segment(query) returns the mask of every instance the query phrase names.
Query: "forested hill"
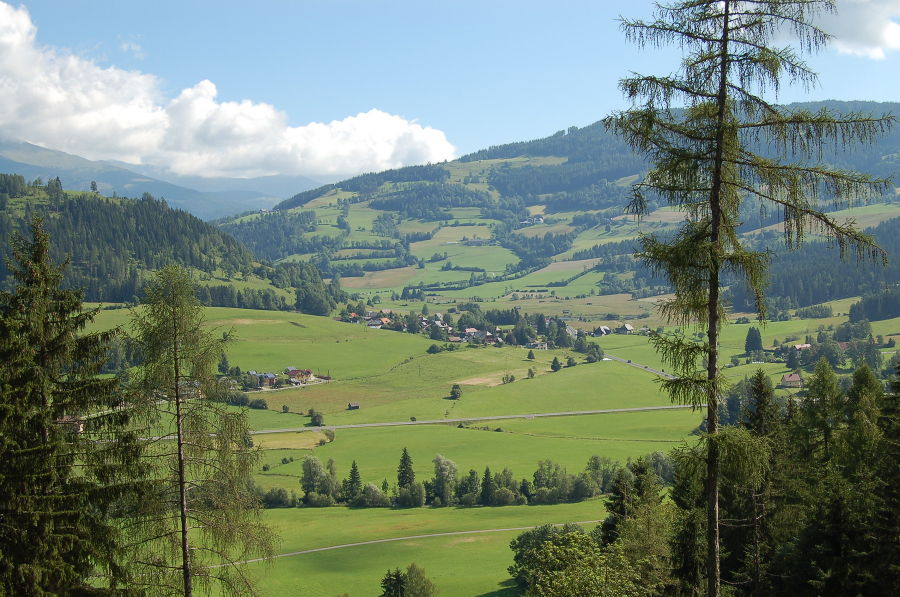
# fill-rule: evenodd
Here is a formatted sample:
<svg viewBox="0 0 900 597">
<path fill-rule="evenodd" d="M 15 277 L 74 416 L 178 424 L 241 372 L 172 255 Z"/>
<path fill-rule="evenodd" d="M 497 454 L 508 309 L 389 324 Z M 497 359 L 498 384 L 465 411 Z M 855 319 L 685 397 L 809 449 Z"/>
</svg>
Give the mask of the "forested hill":
<svg viewBox="0 0 900 597">
<path fill-rule="evenodd" d="M 526 205 L 549 202 L 549 212 L 575 209 L 596 209 L 610 206 L 600 196 L 620 202 L 625 200 L 625 195 L 609 187 L 610 182 L 642 172 L 646 167 L 645 161 L 631 150 L 622 140 L 606 130 L 601 121 L 582 128 L 572 127 L 541 139 L 495 146 L 463 156 L 455 163 L 466 163 L 523 158 L 558 158 L 550 163 L 499 164 L 489 165 L 486 182 L 501 197 L 520 197 Z M 416 166 L 363 175 L 298 194 L 279 204 L 276 209 L 287 209 L 300 206 L 336 190 L 357 194 L 362 198 L 373 198 L 386 183 L 401 183 L 412 184 L 445 182 L 449 175 L 449 165 Z M 896 126 L 870 145 L 858 145 L 825 152 L 821 160 L 833 168 L 856 170 L 879 176 L 900 176 L 900 126 Z M 900 103 L 826 101 L 790 104 L 790 108 L 817 111 L 825 108 L 838 114 L 861 113 L 879 116 L 889 114 L 900 115 Z"/>
<path fill-rule="evenodd" d="M 869 230 L 875 241 L 888 255 L 887 265 L 882 265 L 881 261 L 869 258 L 857 259 L 856 255 L 851 253 L 841 260 L 838 248 L 824 241 L 809 241 L 796 251 L 780 250 L 772 253 L 769 271 L 769 283 L 766 293 L 777 309 L 803 307 L 830 300 L 877 292 L 900 281 L 900 218 L 893 218 Z M 729 280 L 735 284 L 732 288 L 732 298 L 735 309 L 739 311 L 751 311 L 753 298 L 744 285 L 736 280 Z M 775 231 L 766 233 L 772 236 L 771 246 L 782 246 Z"/>
<path fill-rule="evenodd" d="M 147 194 L 140 200 L 104 197 L 96 193 L 66 192 L 57 178 L 43 186 L 27 183 L 22 176 L 2 174 L 0 178 L 0 238 L 9 239 L 14 232 L 27 233 L 28 224 L 35 215 L 43 217 L 45 228 L 51 237 L 53 258 L 56 262 L 71 260 L 64 277 L 66 286 L 84 288 L 87 301 L 130 302 L 138 297 L 149 272 L 170 264 L 179 264 L 195 271 L 201 286 L 201 298 L 212 305 L 276 309 L 294 308 L 297 290 L 303 286 L 305 295 L 313 295 L 327 306 L 333 302 L 315 267 L 309 264 L 288 264 L 277 268 L 260 263 L 248 249 L 228 234 L 186 212 L 175 209 Z M 0 266 L 0 285 L 8 287 L 11 283 L 4 259 Z M 10 250 L 5 242 L 0 250 L 5 257 Z"/>
</svg>

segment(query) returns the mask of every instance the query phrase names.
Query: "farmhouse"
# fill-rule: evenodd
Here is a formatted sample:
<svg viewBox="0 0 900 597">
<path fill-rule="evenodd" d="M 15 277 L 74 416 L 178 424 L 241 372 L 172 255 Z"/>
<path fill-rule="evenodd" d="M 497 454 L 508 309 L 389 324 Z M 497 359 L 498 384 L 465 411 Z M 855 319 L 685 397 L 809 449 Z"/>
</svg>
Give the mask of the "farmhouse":
<svg viewBox="0 0 900 597">
<path fill-rule="evenodd" d="M 635 332 L 635 328 L 629 323 L 625 323 L 616 329 L 616 333 L 621 334 L 632 334 Z"/>
<path fill-rule="evenodd" d="M 543 341 L 535 341 L 527 344 L 525 348 L 532 349 L 543 350 L 547 350 L 548 346 L 547 342 Z"/>
<path fill-rule="evenodd" d="M 73 434 L 79 434 L 83 432 L 84 424 L 81 418 L 73 415 L 65 415 L 55 420 L 56 424 L 63 426 L 67 431 Z"/>
<path fill-rule="evenodd" d="M 782 376 L 780 384 L 782 387 L 789 388 L 803 388 L 803 380 L 802 376 L 798 373 L 792 373 L 790 374 L 786 374 Z"/>
</svg>

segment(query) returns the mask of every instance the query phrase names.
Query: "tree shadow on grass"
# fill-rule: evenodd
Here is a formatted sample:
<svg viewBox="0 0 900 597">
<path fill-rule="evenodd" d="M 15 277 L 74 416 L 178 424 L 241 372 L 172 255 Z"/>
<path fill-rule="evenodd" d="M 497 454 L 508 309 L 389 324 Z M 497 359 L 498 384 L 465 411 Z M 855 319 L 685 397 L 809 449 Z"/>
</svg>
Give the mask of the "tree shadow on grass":
<svg viewBox="0 0 900 597">
<path fill-rule="evenodd" d="M 520 594 L 515 583 L 511 578 L 499 584 L 500 588 L 496 590 L 480 594 L 474 597 L 516 597 Z"/>
</svg>

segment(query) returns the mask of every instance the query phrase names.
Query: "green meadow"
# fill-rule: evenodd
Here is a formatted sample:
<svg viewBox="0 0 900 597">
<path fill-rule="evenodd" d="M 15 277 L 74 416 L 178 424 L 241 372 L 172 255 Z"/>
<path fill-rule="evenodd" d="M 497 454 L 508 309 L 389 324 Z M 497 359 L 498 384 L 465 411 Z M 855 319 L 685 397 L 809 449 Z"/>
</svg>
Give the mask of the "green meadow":
<svg viewBox="0 0 900 597">
<path fill-rule="evenodd" d="M 421 538 L 284 557 L 269 563 L 250 564 L 247 568 L 258 578 L 259 588 L 264 595 L 332 596 L 346 592 L 352 596 L 375 595 L 385 570 L 415 562 L 423 567 L 439 588 L 441 596 L 513 595 L 506 567 L 512 563 L 508 543 L 522 531 L 510 531 Z M 592 500 L 580 503 L 549 506 L 516 506 L 492 508 L 424 508 L 404 510 L 371 509 L 355 510 L 340 507 L 320 509 L 279 509 L 266 511 L 264 519 L 281 535 L 280 553 L 387 538 L 408 537 L 435 533 L 528 527 L 535 525 L 598 520 L 603 517 L 602 501 Z"/>
<path fill-rule="evenodd" d="M 595 339 L 608 354 L 632 361 L 632 365 L 610 360 L 589 364 L 571 350 L 535 351 L 535 360 L 527 359 L 527 350 L 517 347 L 467 347 L 430 355 L 425 350 L 433 343 L 423 336 L 380 330 L 297 313 L 208 308 L 205 322 L 215 333 L 228 332 L 235 338 L 226 351 L 231 365 L 278 373 L 290 365 L 333 376 L 328 383 L 251 394 L 266 399 L 269 409 L 246 411 L 260 457 L 253 478 L 261 489 L 283 488 L 298 493 L 302 459 L 309 455 L 334 462 L 339 478 L 347 477 L 352 462 L 356 460 L 363 482 L 394 483 L 401 450 L 409 449 L 417 479 L 431 479 L 436 453 L 455 461 L 460 472 L 510 469 L 516 478 L 531 478 L 539 460 L 551 459 L 577 475 L 593 454 L 620 462 L 694 441 L 693 432 L 704 413 L 685 409 L 534 418 L 528 414 L 670 405 L 655 376 L 641 367 L 665 368 L 645 335 L 613 335 Z M 515 596 L 506 571 L 512 557 L 507 545 L 520 531 L 506 531 L 409 539 L 287 556 L 270 563 L 248 564 L 264 595 L 374 595 L 384 571 L 417 562 L 445 595 Z M 281 536 L 278 553 L 434 533 L 495 529 L 600 519 L 604 515 L 601 499 L 574 504 L 488 508 L 351 509 L 344 507 L 265 510 L 264 518 Z M 558 296 L 511 294 L 528 283 L 565 278 L 578 272 L 577 264 L 554 264 L 501 290 L 503 298 L 483 308 L 520 308 L 526 312 L 568 312 L 572 324 L 589 330 L 602 322 L 613 327 L 620 322 L 605 319 L 610 313 L 651 314 L 653 301 L 634 301 L 627 295 L 592 296 L 576 300 L 559 300 L 566 288 L 555 288 Z M 832 303 L 836 316 L 825 319 L 771 322 L 761 328 L 764 346 L 806 336 L 844 321 L 852 299 Z M 472 422 L 336 429 L 333 438 L 309 425 L 308 408 L 323 412 L 328 425 L 519 415 L 523 418 Z M 754 324 L 726 324 L 720 337 L 724 362 L 743 353 L 747 330 Z M 724 369 L 734 382 L 763 368 L 776 382 L 787 370 L 782 363 L 747 364 L 742 356 L 738 366 Z M 100 311 L 92 330 L 128 325 L 128 309 Z M 887 336 L 900 333 L 900 318 L 873 323 L 873 333 Z M 571 356 L 580 364 L 551 372 L 551 359 Z M 384 304 L 402 311 L 421 308 L 419 302 Z M 635 327 L 658 325 L 655 316 L 632 320 Z M 450 387 L 457 382 L 463 388 L 460 400 L 448 399 Z M 421 270 L 409 268 L 411 276 L 425 276 L 436 263 Z M 269 430 L 303 428 L 303 432 L 265 433 Z M 347 410 L 348 401 L 360 403 L 359 410 Z M 503 383 L 503 376 L 512 374 L 516 381 Z M 431 311 L 446 311 L 445 306 L 434 304 Z"/>
</svg>

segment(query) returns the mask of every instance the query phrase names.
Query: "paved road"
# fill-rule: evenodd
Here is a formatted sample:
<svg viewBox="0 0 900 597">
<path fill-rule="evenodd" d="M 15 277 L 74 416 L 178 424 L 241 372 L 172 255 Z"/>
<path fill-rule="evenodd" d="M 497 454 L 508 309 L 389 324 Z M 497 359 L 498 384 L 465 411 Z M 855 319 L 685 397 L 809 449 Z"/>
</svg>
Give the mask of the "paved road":
<svg viewBox="0 0 900 597">
<path fill-rule="evenodd" d="M 378 423 L 367 423 L 336 425 L 330 425 L 319 427 L 307 427 L 276 429 L 252 431 L 250 435 L 313 431 L 378 427 L 459 423 L 500 420 L 515 419 L 529 419 L 547 417 L 556 417 L 649 411 L 667 410 L 689 408 L 689 405 L 665 405 L 661 406 L 590 410 L 522 414 L 459 418 L 436 419 L 426 420 L 384 422 Z"/>
<path fill-rule="evenodd" d="M 605 357 L 618 362 L 646 371 L 653 373 L 661 377 L 674 380 L 675 376 L 669 373 L 646 366 L 639 363 L 635 363 L 630 360 L 628 360 L 605 353 Z"/>
<path fill-rule="evenodd" d="M 537 526 L 525 526 L 519 527 L 443 532 L 401 537 L 380 539 L 322 547 L 274 555 L 272 559 L 281 558 L 326 551 L 359 546 L 420 539 L 424 538 L 450 536 L 516 531 L 522 531 L 537 528 Z M 601 520 L 590 520 L 568 523 L 556 523 L 551 526 L 562 526 L 566 524 L 594 524 L 602 522 Z M 234 564 L 246 564 L 267 561 L 267 558 L 256 558 L 237 562 Z"/>
</svg>

